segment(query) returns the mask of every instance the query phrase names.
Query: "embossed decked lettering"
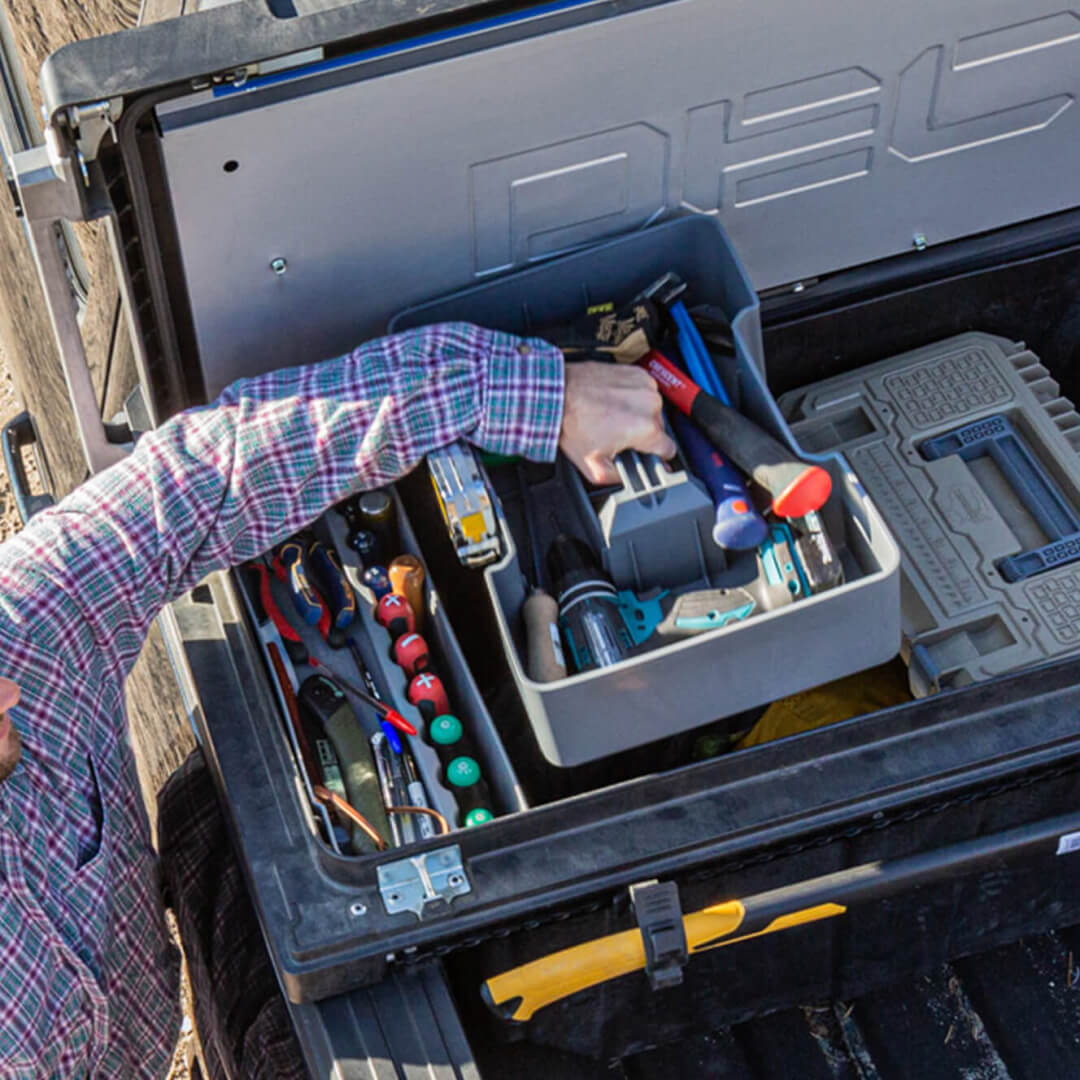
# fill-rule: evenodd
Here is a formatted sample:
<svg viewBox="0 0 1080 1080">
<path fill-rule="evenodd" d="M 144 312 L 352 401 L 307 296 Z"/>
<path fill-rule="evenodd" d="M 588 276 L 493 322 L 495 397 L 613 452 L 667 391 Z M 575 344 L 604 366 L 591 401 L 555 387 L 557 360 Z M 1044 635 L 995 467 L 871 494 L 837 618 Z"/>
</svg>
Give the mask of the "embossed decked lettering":
<svg viewBox="0 0 1080 1080">
<path fill-rule="evenodd" d="M 687 107 L 679 122 L 654 117 L 593 134 L 583 134 L 470 166 L 469 191 L 475 273 L 481 277 L 648 224 L 678 206 L 705 214 L 729 213 L 865 179 L 884 166 L 914 165 L 1047 129 L 1072 105 L 1080 57 L 1080 13 L 1064 12 L 946 42 L 931 42 L 904 67 L 877 72 L 855 65 L 738 95 L 724 85 L 725 71 L 716 71 L 716 99 Z"/>
<path fill-rule="evenodd" d="M 647 124 L 641 123 L 474 165 L 470 171 L 476 272 L 483 275 L 576 247 L 603 236 L 641 226 L 662 212 L 667 202 L 668 137 Z"/>
<path fill-rule="evenodd" d="M 881 94 L 880 79 L 861 68 L 851 68 L 747 94 L 737 109 L 730 99 L 698 106 L 688 111 L 687 165 L 682 204 L 697 211 L 714 212 L 727 203 L 747 205 L 839 182 L 868 172 L 871 160 L 870 140 L 878 126 L 880 106 L 872 103 Z M 859 149 L 848 149 L 853 141 L 865 144 Z M 734 198 L 725 190 L 733 181 Z"/>
<path fill-rule="evenodd" d="M 908 162 L 919 162 L 1044 129 L 1073 103 L 1073 95 L 1056 82 L 1061 68 L 1047 63 L 1047 50 L 1067 49 L 1073 54 L 1072 71 L 1080 70 L 1080 17 L 1072 11 L 959 40 L 949 65 L 944 45 L 930 46 L 902 72 L 888 151 Z"/>
</svg>

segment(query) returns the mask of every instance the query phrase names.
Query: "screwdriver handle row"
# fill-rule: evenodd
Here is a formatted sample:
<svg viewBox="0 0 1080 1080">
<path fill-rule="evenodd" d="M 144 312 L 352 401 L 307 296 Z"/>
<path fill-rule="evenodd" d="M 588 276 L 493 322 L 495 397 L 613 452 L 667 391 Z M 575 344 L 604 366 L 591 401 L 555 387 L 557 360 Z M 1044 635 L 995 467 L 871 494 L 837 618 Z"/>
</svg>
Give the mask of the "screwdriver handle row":
<svg viewBox="0 0 1080 1080">
<path fill-rule="evenodd" d="M 450 713 L 449 701 L 441 680 L 431 668 L 430 655 L 422 638 L 415 631 L 416 623 L 414 606 L 420 597 L 407 595 L 410 591 L 416 593 L 423 578 L 423 571 L 417 559 L 414 566 L 395 583 L 398 589 L 381 597 L 375 609 L 375 620 L 386 629 L 392 641 L 392 656 L 411 679 L 407 693 L 408 699 L 421 713 L 425 721 L 424 739 L 439 757 L 442 784 L 454 795 L 464 825 L 469 828 L 493 819 L 491 794 L 482 774 L 477 753 L 460 720 Z"/>
</svg>

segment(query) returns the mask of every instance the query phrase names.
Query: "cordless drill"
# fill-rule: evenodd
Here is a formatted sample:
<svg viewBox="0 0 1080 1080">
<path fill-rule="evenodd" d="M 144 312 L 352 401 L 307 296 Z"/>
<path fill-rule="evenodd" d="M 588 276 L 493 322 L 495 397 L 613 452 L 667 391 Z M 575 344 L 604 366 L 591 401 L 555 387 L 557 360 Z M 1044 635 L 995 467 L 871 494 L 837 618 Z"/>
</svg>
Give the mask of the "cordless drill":
<svg viewBox="0 0 1080 1080">
<path fill-rule="evenodd" d="M 548 564 L 559 611 L 558 624 L 570 655 L 571 666 L 578 672 L 611 666 L 629 654 L 634 642 L 620 611 L 618 591 L 601 567 L 588 543 L 581 539 L 559 532 L 548 551 Z"/>
</svg>

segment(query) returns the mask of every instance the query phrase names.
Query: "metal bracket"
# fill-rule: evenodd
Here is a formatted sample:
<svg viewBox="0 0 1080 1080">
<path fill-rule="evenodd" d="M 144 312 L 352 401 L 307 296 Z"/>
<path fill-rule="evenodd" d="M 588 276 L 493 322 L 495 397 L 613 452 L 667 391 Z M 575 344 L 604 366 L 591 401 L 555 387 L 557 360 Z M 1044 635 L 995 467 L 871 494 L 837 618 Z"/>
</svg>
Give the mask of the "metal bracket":
<svg viewBox="0 0 1080 1080">
<path fill-rule="evenodd" d="M 8 422 L 2 429 L 3 456 L 9 482 L 21 522 L 24 526 L 35 513 L 54 504 L 56 498 L 47 490 L 41 494 L 31 493 L 22 459 L 22 451 L 32 446 L 39 473 L 46 473 L 40 455 L 41 448 L 38 442 L 36 427 L 29 413 L 23 412 Z"/>
<path fill-rule="evenodd" d="M 240 87 L 246 84 L 248 78 L 258 71 L 259 64 L 249 64 L 230 69 L 207 76 L 202 76 L 191 79 L 191 87 L 193 91 L 202 91 L 218 85 L 229 85 Z"/>
<path fill-rule="evenodd" d="M 72 107 L 67 110 L 67 116 L 85 184 L 89 184 L 85 163 L 97 159 L 100 146 L 107 131 L 116 140 L 115 124 L 123 110 L 123 98 L 117 98 L 102 100 L 85 105 Z"/>
<path fill-rule="evenodd" d="M 630 897 L 644 945 L 647 973 L 651 988 L 655 991 L 679 985 L 683 980 L 683 968 L 688 961 L 688 949 L 678 888 L 674 882 L 659 883 L 656 879 L 629 886 Z"/>
<path fill-rule="evenodd" d="M 80 192 L 80 184 L 76 180 L 72 159 L 60 152 L 55 132 L 50 128 L 46 133 L 46 143 L 16 153 L 11 163 L 24 219 L 30 221 L 81 220 L 85 214 Z"/>
<path fill-rule="evenodd" d="M 379 889 L 385 909 L 391 915 L 411 910 L 419 919 L 423 918 L 425 910 L 430 904 L 447 905 L 456 897 L 470 893 L 472 888 L 464 868 L 460 847 L 455 845 L 380 865 L 377 869 Z"/>
<path fill-rule="evenodd" d="M 53 329 L 83 451 L 91 472 L 96 473 L 125 456 L 125 450 L 108 442 L 98 403 L 97 392 L 92 380 L 79 327 L 66 265 L 62 252 L 58 221 L 46 219 L 29 221 L 28 236 Z"/>
</svg>

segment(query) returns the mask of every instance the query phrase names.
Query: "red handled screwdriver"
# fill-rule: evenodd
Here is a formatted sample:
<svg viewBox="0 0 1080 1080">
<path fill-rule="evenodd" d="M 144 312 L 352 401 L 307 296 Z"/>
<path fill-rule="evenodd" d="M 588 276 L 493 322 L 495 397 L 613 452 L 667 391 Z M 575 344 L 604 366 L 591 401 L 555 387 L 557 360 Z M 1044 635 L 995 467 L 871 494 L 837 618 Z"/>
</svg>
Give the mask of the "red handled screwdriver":
<svg viewBox="0 0 1080 1080">
<path fill-rule="evenodd" d="M 399 637 L 394 645 L 393 654 L 395 662 L 403 669 L 410 678 L 427 670 L 430 665 L 430 656 L 428 647 L 422 636 L 416 633 L 411 633 Z"/>
<path fill-rule="evenodd" d="M 411 681 L 407 690 L 407 697 L 410 703 L 416 707 L 426 721 L 430 722 L 437 716 L 449 713 L 450 707 L 447 694 L 439 677 L 429 670 L 416 675 Z"/>
<path fill-rule="evenodd" d="M 393 639 L 415 631 L 415 618 L 411 607 L 405 598 L 395 593 L 388 593 L 380 599 L 375 611 L 375 618 L 378 623 L 388 630 Z"/>
</svg>

